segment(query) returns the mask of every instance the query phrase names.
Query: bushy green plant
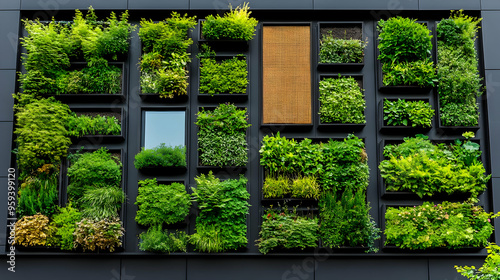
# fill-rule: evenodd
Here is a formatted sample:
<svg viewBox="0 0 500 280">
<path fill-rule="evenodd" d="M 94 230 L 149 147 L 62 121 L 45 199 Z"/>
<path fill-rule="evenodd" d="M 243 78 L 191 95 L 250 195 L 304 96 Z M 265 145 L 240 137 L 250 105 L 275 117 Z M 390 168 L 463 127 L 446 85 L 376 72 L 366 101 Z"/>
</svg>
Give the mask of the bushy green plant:
<svg viewBox="0 0 500 280">
<path fill-rule="evenodd" d="M 386 86 L 415 85 L 422 87 L 430 86 L 431 88 L 437 81 L 437 77 L 435 68 L 433 62 L 429 60 L 419 60 L 415 61 L 406 62 L 408 61 L 387 63 L 382 66 L 383 76 L 383 84 Z"/>
<path fill-rule="evenodd" d="M 287 196 L 287 195 L 291 193 L 291 185 L 289 181 L 289 178 L 283 175 L 273 176 L 267 175 L 264 181 L 262 190 L 264 198 L 283 198 Z"/>
<path fill-rule="evenodd" d="M 71 207 L 71 205 L 67 205 L 66 207 L 58 208 L 57 213 L 53 215 L 50 224 L 51 227 L 56 228 L 53 236 L 55 245 L 60 246 L 61 250 L 72 250 L 74 247 L 74 233 L 76 229 L 76 223 L 81 221 L 82 217 L 81 213 L 75 208 Z"/>
<path fill-rule="evenodd" d="M 366 200 L 366 195 L 364 190 L 359 190 L 353 193 L 349 188 L 340 195 L 334 194 L 328 192 L 322 195 L 319 204 L 320 227 L 319 231 L 323 246 L 331 248 L 346 246 L 351 247 L 366 247 L 368 252 L 376 252 L 377 250 L 374 246 L 374 241 L 379 238 L 380 229 L 377 228 L 375 222 L 369 213 L 370 207 Z"/>
<path fill-rule="evenodd" d="M 125 200 L 125 194 L 121 188 L 114 186 L 109 187 L 93 188 L 88 189 L 84 192 L 82 197 L 78 199 L 78 204 L 82 210 L 81 211 L 83 218 L 95 220 L 109 219 L 113 218 L 118 217 L 118 212 L 121 208 L 122 205 Z"/>
<path fill-rule="evenodd" d="M 260 252 L 266 254 L 275 249 L 302 249 L 318 247 L 318 233 L 319 227 L 317 218 L 310 218 L 306 216 L 300 216 L 295 212 L 290 212 L 285 209 L 281 212 L 279 212 L 271 208 L 262 218 L 263 220 L 259 234 L 259 238 L 256 242 Z"/>
<path fill-rule="evenodd" d="M 493 227 L 489 219 L 495 217 L 494 214 L 485 212 L 483 208 L 479 206 L 475 206 L 473 199 L 463 203 L 446 201 L 441 204 L 434 204 L 430 202 L 424 202 L 422 206 L 408 207 L 389 207 L 385 213 L 386 225 L 385 233 L 387 238 L 386 245 L 395 245 L 401 248 L 414 250 L 418 249 L 439 248 L 441 247 L 454 249 L 464 247 L 482 247 L 487 245 L 487 241 L 493 231 Z"/>
<path fill-rule="evenodd" d="M 287 196 L 295 198 L 301 198 L 318 199 L 320 195 L 321 188 L 317 179 L 313 176 L 299 176 L 292 179 L 280 174 L 281 175 L 274 176 L 268 175 L 264 181 L 263 190 L 263 194 L 265 198 L 283 198 Z"/>
<path fill-rule="evenodd" d="M 318 199 L 320 195 L 321 190 L 316 177 L 310 176 L 299 176 L 292 181 L 291 187 L 291 191 L 292 197 L 303 198 L 309 198 Z"/>
<path fill-rule="evenodd" d="M 19 220 L 15 224 L 15 228 L 14 245 L 29 246 L 50 246 L 50 240 L 53 233 L 52 229 L 49 225 L 49 218 L 41 214 L 37 214 L 32 216 L 25 216 Z"/>
<path fill-rule="evenodd" d="M 54 173 L 49 175 L 45 174 L 41 174 L 32 177 L 28 177 L 23 183 L 18 193 L 19 195 L 16 211 L 19 217 L 27 216 L 31 216 L 39 213 L 46 216 L 51 216 L 56 211 L 58 199 L 58 190 L 59 186 L 58 184 L 59 172 Z"/>
<path fill-rule="evenodd" d="M 224 16 L 216 15 L 208 15 L 202 23 L 202 34 L 207 39 L 231 39 L 248 41 L 253 39 L 255 31 L 255 28 L 259 22 L 254 18 L 250 17 L 250 13 L 248 3 L 245 4 L 234 9 L 233 10 L 230 4 L 230 11 L 225 13 Z"/>
<path fill-rule="evenodd" d="M 165 231 L 161 229 L 161 225 L 151 227 L 145 232 L 141 233 L 139 237 L 140 239 L 139 247 L 141 251 L 160 252 L 186 252 L 187 250 L 188 239 L 189 237 L 185 232 L 181 231 L 171 232 Z"/>
<path fill-rule="evenodd" d="M 212 96 L 215 94 L 242 94 L 246 93 L 248 81 L 247 61 L 245 55 L 240 55 L 218 61 L 214 53 L 212 53 L 207 45 L 202 45 L 202 53 L 200 53 L 200 79 L 199 90 L 200 94 L 208 94 Z"/>
<path fill-rule="evenodd" d="M 246 139 L 246 129 L 251 125 L 246 121 L 248 120 L 247 109 L 238 109 L 234 104 L 221 104 L 213 110 L 205 110 L 203 107 L 197 114 L 197 120 L 195 124 L 199 127 L 198 134 L 198 148 L 200 165 L 207 166 L 245 166 L 248 161 L 248 145 Z"/>
<path fill-rule="evenodd" d="M 118 248 L 122 246 L 122 239 L 124 232 L 121 221 L 117 218 L 109 219 L 96 221 L 89 219 L 84 219 L 76 224 L 77 226 L 74 234 L 75 240 L 74 242 L 75 248 L 81 248 L 85 251 L 87 250 L 92 251 L 101 250 L 113 252 Z"/>
<path fill-rule="evenodd" d="M 233 179 L 228 179 L 222 182 L 210 172 L 208 175 L 202 174 L 194 179 L 197 184 L 197 188 L 192 188 L 193 198 L 198 204 L 199 213 L 196 219 L 196 233 L 190 236 L 190 243 L 195 245 L 196 250 L 204 252 L 219 252 L 238 249 L 247 245 L 247 238 L 246 234 L 247 230 L 246 218 L 249 212 L 249 205 L 248 200 L 250 196 L 247 190 L 247 179 L 241 176 L 239 180 Z"/>
<path fill-rule="evenodd" d="M 98 115 L 94 117 L 86 115 L 81 115 L 77 116 L 75 113 L 71 113 L 67 123 L 68 131 L 68 136 L 80 137 L 88 135 L 121 135 L 121 123 L 116 117 L 112 116 L 102 116 Z"/>
<path fill-rule="evenodd" d="M 140 169 L 148 167 L 186 167 L 186 146 L 174 146 L 176 147 L 166 146 L 163 142 L 160 145 L 151 149 L 146 149 L 142 148 L 141 152 L 135 156 L 134 165 L 137 169 Z"/>
<path fill-rule="evenodd" d="M 480 159 L 479 145 L 468 140 L 463 143 L 459 141 L 450 146 L 443 144 L 433 145 L 423 136 L 416 136 L 417 139 L 405 138 L 405 142 L 396 147 L 390 144 L 384 148 L 384 155 L 386 159 L 381 162 L 379 166 L 387 191 L 411 191 L 422 197 L 442 193 L 452 194 L 457 193 L 469 193 L 473 198 L 486 190 L 486 184 L 492 175 L 485 175 L 485 169 Z"/>
<path fill-rule="evenodd" d="M 191 204 L 190 197 L 187 193 L 184 185 L 179 183 L 173 183 L 169 185 L 158 184 L 156 179 L 146 179 L 139 182 L 139 186 L 138 195 L 135 204 L 138 205 L 138 209 L 135 219 L 139 224 L 148 226 L 162 225 L 163 223 L 172 224 L 183 221 L 189 213 Z"/>
<path fill-rule="evenodd" d="M 393 126 L 401 126 L 424 127 L 431 127 L 432 123 L 432 119 L 434 115 L 434 111 L 429 103 L 422 100 L 416 101 L 408 101 L 403 99 L 399 99 L 396 101 L 392 101 L 385 99 L 383 107 L 384 120 L 385 124 Z"/>
<path fill-rule="evenodd" d="M 361 124 L 366 123 L 364 112 L 366 105 L 364 98 L 363 89 L 360 88 L 358 83 L 353 77 L 341 77 L 340 74 L 338 79 L 330 78 L 322 79 L 319 83 L 319 93 L 320 109 L 319 107 L 320 121 L 323 123 L 352 123 Z"/>
<path fill-rule="evenodd" d="M 319 63 L 363 63 L 364 50 L 368 43 L 362 41 L 358 39 L 346 39 L 336 38 L 330 33 L 323 36 L 320 41 L 320 54 L 319 52 L 320 59 Z"/>
<path fill-rule="evenodd" d="M 488 252 L 488 255 L 485 260 L 483 266 L 477 269 L 473 266 L 455 266 L 457 272 L 471 280 L 493 280 L 500 279 L 500 247 L 494 243 L 490 243 L 486 248 Z"/>
</svg>

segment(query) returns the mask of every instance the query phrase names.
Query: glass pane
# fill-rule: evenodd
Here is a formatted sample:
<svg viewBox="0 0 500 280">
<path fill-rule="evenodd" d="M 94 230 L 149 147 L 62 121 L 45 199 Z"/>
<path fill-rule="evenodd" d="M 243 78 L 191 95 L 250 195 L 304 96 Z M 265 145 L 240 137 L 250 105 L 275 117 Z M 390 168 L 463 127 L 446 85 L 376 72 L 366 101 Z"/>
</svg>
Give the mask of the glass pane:
<svg viewBox="0 0 500 280">
<path fill-rule="evenodd" d="M 185 145 L 185 111 L 145 111 L 145 136 L 144 147 L 147 149 L 153 148 L 164 142 L 168 146 L 172 146 Z"/>
</svg>

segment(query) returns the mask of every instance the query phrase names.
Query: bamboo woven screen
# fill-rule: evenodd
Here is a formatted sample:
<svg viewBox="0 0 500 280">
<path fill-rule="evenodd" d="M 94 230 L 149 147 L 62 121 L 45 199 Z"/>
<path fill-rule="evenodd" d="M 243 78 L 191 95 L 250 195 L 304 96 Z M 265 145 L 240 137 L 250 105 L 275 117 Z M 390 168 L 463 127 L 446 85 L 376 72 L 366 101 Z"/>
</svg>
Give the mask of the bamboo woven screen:
<svg viewBox="0 0 500 280">
<path fill-rule="evenodd" d="M 312 123 L 311 114 L 311 77 L 310 26 L 263 26 L 263 124 L 308 124 Z"/>
</svg>

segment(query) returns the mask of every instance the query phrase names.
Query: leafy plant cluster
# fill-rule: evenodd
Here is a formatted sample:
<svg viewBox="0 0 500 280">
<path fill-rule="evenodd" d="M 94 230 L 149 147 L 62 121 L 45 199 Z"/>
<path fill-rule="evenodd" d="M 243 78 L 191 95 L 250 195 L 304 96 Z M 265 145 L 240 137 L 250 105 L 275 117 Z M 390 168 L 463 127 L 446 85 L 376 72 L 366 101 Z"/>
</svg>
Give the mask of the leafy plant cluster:
<svg viewBox="0 0 500 280">
<path fill-rule="evenodd" d="M 210 40 L 229 39 L 248 41 L 252 40 L 255 34 L 255 28 L 259 22 L 254 18 L 250 17 L 250 13 L 248 3 L 244 3 L 242 6 L 238 6 L 233 10 L 230 4 L 230 11 L 225 13 L 223 16 L 218 15 L 208 15 L 202 23 L 202 34 L 205 38 Z"/>
<path fill-rule="evenodd" d="M 404 142 L 398 145 L 387 145 L 384 149 L 385 160 L 380 163 L 379 168 L 387 191 L 410 191 L 416 193 L 419 197 L 430 196 L 441 193 L 453 194 L 458 193 L 468 193 L 474 198 L 486 189 L 486 184 L 492 175 L 485 175 L 485 169 L 480 159 L 481 153 L 479 145 L 469 140 L 464 141 L 456 140 L 454 144 L 448 145 L 443 143 L 435 145 L 430 142 L 427 136 L 418 135 L 414 138 L 405 138 Z M 469 138 L 475 135 L 464 134 Z"/>
<path fill-rule="evenodd" d="M 144 93 L 151 93 L 158 94 L 162 98 L 172 98 L 183 95 L 187 95 L 188 77 L 187 65 L 191 60 L 187 49 L 193 43 L 192 39 L 187 37 L 189 30 L 196 25 L 196 17 L 188 17 L 186 14 L 182 16 L 176 12 L 172 12 L 171 17 L 156 23 L 151 20 L 142 19 L 140 23 L 141 27 L 139 32 L 139 36 L 141 40 L 143 53 L 140 63 L 141 77 L 140 76 L 141 90 Z"/>
<path fill-rule="evenodd" d="M 385 233 L 387 237 L 386 245 L 395 245 L 401 248 L 414 250 L 418 249 L 437 248 L 441 247 L 454 249 L 462 247 L 479 247 L 486 246 L 488 239 L 493 231 L 493 227 L 489 220 L 497 215 L 485 212 L 482 207 L 474 205 L 475 200 L 469 200 L 463 203 L 457 202 L 445 202 L 435 205 L 430 202 L 424 202 L 422 206 L 406 207 L 389 207 L 385 213 L 386 225 Z"/>
<path fill-rule="evenodd" d="M 246 218 L 249 212 L 249 205 L 248 200 L 250 196 L 247 190 L 247 179 L 242 176 L 238 179 L 229 179 L 222 181 L 215 177 L 211 171 L 208 175 L 202 174 L 194 179 L 198 185 L 192 188 L 192 197 L 197 202 L 199 211 L 196 221 L 195 233 L 189 237 L 189 242 L 195 246 L 195 249 L 201 252 L 220 252 L 239 249 L 246 246 L 248 241 L 246 236 L 247 230 Z"/>
<path fill-rule="evenodd" d="M 199 162 L 201 166 L 216 166 L 220 167 L 227 166 L 245 166 L 248 161 L 248 146 L 246 138 L 246 129 L 251 126 L 248 122 L 247 108 L 239 109 L 233 104 L 221 104 L 213 110 L 205 110 L 203 107 L 197 114 L 197 120 L 195 124 L 198 126 L 198 140 Z"/>
<path fill-rule="evenodd" d="M 94 117 L 86 115 L 81 115 L 77 116 L 75 113 L 71 113 L 67 122 L 68 132 L 68 136 L 80 137 L 88 135 L 121 135 L 121 123 L 116 117 L 112 116 L 103 116 L 99 115 Z"/>
<path fill-rule="evenodd" d="M 392 101 L 385 99 L 383 107 L 384 121 L 386 125 L 395 126 L 429 127 L 433 126 L 432 125 L 432 119 L 434 115 L 434 111 L 429 103 L 422 100 L 414 101 L 408 101 L 403 99 L 399 99 L 396 101 Z"/>
<path fill-rule="evenodd" d="M 151 149 L 146 149 L 142 148 L 141 152 L 135 155 L 134 166 L 138 169 L 146 168 L 151 167 L 186 167 L 186 146 L 174 146 L 176 147 L 166 146 L 163 142 L 160 145 Z"/>
<path fill-rule="evenodd" d="M 433 86 L 436 81 L 436 71 L 430 58 L 432 49 L 432 45 L 430 32 L 425 24 L 418 23 L 413 19 L 405 18 L 397 16 L 386 20 L 379 20 L 377 27 L 379 34 L 379 42 L 378 46 L 380 53 L 378 59 L 382 62 L 383 80 L 383 85 L 388 86 L 415 85 L 422 87 Z"/>
<path fill-rule="evenodd" d="M 162 230 L 161 225 L 151 227 L 145 232 L 141 233 L 139 237 L 140 239 L 139 247 L 141 251 L 160 252 L 186 252 L 189 239 L 189 236 L 185 232 L 181 231 L 169 232 L 166 230 Z"/>
<path fill-rule="evenodd" d="M 263 220 L 259 234 L 260 239 L 256 240 L 260 253 L 266 254 L 275 249 L 299 249 L 314 248 L 318 246 L 319 236 L 318 232 L 319 228 L 318 219 L 305 216 L 298 215 L 296 209 L 290 213 L 286 207 L 280 211 L 270 208 L 262 218 Z"/>
<path fill-rule="evenodd" d="M 323 79 L 319 82 L 320 106 L 319 111 L 321 123 L 350 123 L 361 124 L 366 123 L 364 112 L 366 105 L 363 92 L 358 83 L 353 77 L 341 77 L 340 74 L 338 78 L 327 78 Z"/>
<path fill-rule="evenodd" d="M 316 177 L 312 176 L 301 176 L 292 179 L 282 175 L 278 175 L 277 177 L 267 176 L 265 179 L 262 190 L 264 198 L 283 198 L 289 196 L 296 198 L 306 198 L 319 199 L 321 191 L 321 189 L 317 181 Z"/>
<path fill-rule="evenodd" d="M 494 280 L 500 278 L 500 247 L 494 243 L 490 243 L 486 248 L 488 252 L 488 255 L 485 260 L 483 266 L 477 269 L 473 266 L 455 266 L 457 272 L 471 280 Z"/>
<path fill-rule="evenodd" d="M 49 218 L 46 216 L 41 214 L 37 214 L 32 216 L 25 216 L 23 217 L 15 223 L 15 231 L 14 244 L 28 247 L 29 246 L 51 246 L 48 242 L 51 232 L 49 225 Z"/>
<path fill-rule="evenodd" d="M 349 39 L 335 38 L 331 31 L 326 35 L 324 35 L 320 41 L 320 54 L 319 52 L 320 59 L 319 63 L 363 63 L 364 51 L 368 43 L 358 39 Z"/>
<path fill-rule="evenodd" d="M 242 94 L 246 93 L 248 82 L 248 78 L 247 61 L 245 55 L 238 55 L 230 58 L 219 60 L 216 56 L 215 52 L 211 50 L 209 46 L 205 44 L 201 45 L 201 50 L 198 56 L 200 60 L 200 77 L 199 90 L 200 94 L 208 94 L 212 96 L 216 94 Z"/>
<path fill-rule="evenodd" d="M 49 217 L 56 212 L 58 199 L 58 182 L 59 172 L 55 171 L 51 172 L 48 170 L 50 174 L 42 173 L 35 176 L 28 177 L 22 184 L 18 192 L 18 204 L 16 210 L 18 217 L 28 216 L 32 216 L 36 214 L 41 214 Z"/>
<path fill-rule="evenodd" d="M 438 89 L 440 108 L 441 123 L 445 126 L 478 126 L 479 110 L 476 97 L 482 93 L 482 79 L 479 74 L 477 52 L 474 46 L 477 32 L 481 18 L 470 17 L 463 14 L 462 11 L 452 13 L 449 19 L 444 19 L 437 24 L 438 47 L 438 59 L 437 70 L 439 82 Z"/>
<path fill-rule="evenodd" d="M 74 233 L 75 241 L 75 247 L 81 247 L 84 251 L 87 250 L 92 251 L 101 250 L 113 252 L 118 248 L 122 246 L 122 237 L 124 233 L 124 229 L 119 218 L 115 217 L 115 218 L 99 220 L 85 219 L 77 223 L 76 229 Z"/>
</svg>

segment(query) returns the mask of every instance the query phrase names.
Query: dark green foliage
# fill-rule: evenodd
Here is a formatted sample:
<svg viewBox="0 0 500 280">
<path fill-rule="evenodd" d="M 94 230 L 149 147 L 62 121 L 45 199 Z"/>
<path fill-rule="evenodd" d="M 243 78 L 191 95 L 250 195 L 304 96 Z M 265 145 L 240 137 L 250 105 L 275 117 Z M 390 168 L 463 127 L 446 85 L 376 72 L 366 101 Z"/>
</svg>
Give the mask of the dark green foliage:
<svg viewBox="0 0 500 280">
<path fill-rule="evenodd" d="M 248 200 L 250 196 L 247 190 L 247 179 L 242 176 L 239 180 L 233 179 L 229 179 L 221 181 L 210 172 L 209 175 L 203 174 L 195 178 L 197 184 L 197 188 L 192 188 L 193 194 L 193 198 L 198 204 L 199 213 L 196 219 L 196 233 L 190 236 L 190 243 L 194 245 L 196 250 L 204 252 L 220 252 L 237 249 L 246 246 L 248 241 L 246 236 L 247 230 L 246 218 L 249 212 L 249 206 Z"/>
<path fill-rule="evenodd" d="M 186 146 L 174 146 L 176 147 L 166 146 L 163 142 L 160 145 L 154 148 L 150 149 L 142 149 L 140 153 L 135 156 L 134 166 L 139 169 L 150 167 L 186 167 Z"/>
<path fill-rule="evenodd" d="M 493 227 L 490 222 L 490 218 L 494 217 L 492 213 L 486 213 L 482 207 L 474 205 L 474 201 L 470 200 L 464 203 L 446 201 L 441 204 L 434 205 L 432 202 L 424 202 L 422 206 L 393 208 L 389 207 L 385 213 L 386 225 L 385 233 L 387 237 L 386 245 L 395 245 L 401 248 L 414 250 L 418 249 L 437 248 L 443 247 L 454 249 L 464 247 L 481 247 L 486 246 L 488 239 L 493 232 Z"/>
<path fill-rule="evenodd" d="M 253 38 L 258 21 L 254 18 L 250 17 L 251 12 L 249 10 L 248 3 L 237 7 L 233 10 L 230 5 L 231 11 L 225 13 L 222 17 L 219 15 L 208 15 L 202 23 L 202 34 L 207 39 L 231 39 L 248 41 L 253 39 Z"/>
<path fill-rule="evenodd" d="M 242 94 L 246 93 L 248 82 L 248 74 L 246 57 L 242 55 L 235 56 L 231 58 L 225 59 L 219 61 L 207 45 L 202 45 L 202 53 L 200 53 L 200 83 L 199 90 L 200 94 L 209 94 L 212 96 L 215 94 Z"/>
<path fill-rule="evenodd" d="M 45 174 L 40 174 L 35 177 L 28 177 L 24 182 L 18 193 L 19 195 L 16 211 L 19 217 L 27 216 L 31 216 L 39 213 L 46 216 L 51 216 L 56 211 L 58 199 L 58 189 L 59 187 L 58 182 L 59 172 L 55 172 L 49 175 Z"/>
<path fill-rule="evenodd" d="M 137 199 L 135 203 L 139 207 L 135 219 L 140 225 L 151 226 L 162 225 L 163 223 L 170 224 L 174 224 L 178 222 L 182 222 L 189 213 L 191 204 L 190 197 L 187 193 L 184 185 L 179 183 L 173 183 L 169 185 L 157 184 L 156 179 L 147 179 L 139 182 L 139 187 Z"/>
<path fill-rule="evenodd" d="M 390 101 L 385 99 L 383 107 L 384 119 L 384 124 L 392 126 L 401 126 L 424 127 L 431 127 L 432 123 L 432 119 L 434 115 L 434 111 L 429 103 L 421 100 L 417 101 L 408 101 L 403 99 L 399 99 L 396 101 Z"/>
<path fill-rule="evenodd" d="M 195 124 L 199 127 L 198 136 L 198 148 L 200 161 L 200 165 L 207 166 L 245 166 L 248 161 L 248 157 L 246 135 L 246 129 L 251 125 L 246 121 L 248 120 L 247 109 L 238 109 L 234 104 L 221 104 L 213 110 L 205 110 L 203 107 L 197 114 L 197 121 Z"/>
<path fill-rule="evenodd" d="M 259 234 L 260 239 L 256 240 L 260 253 L 266 254 L 275 249 L 302 249 L 318 247 L 318 233 L 319 227 L 317 218 L 311 218 L 304 216 L 299 216 L 295 211 L 291 213 L 284 209 L 281 213 L 271 208 L 262 218 L 263 220 Z"/>
<path fill-rule="evenodd" d="M 366 123 L 364 112 L 366 105 L 363 92 L 364 90 L 360 88 L 358 83 L 353 77 L 340 77 L 340 74 L 338 79 L 330 78 L 322 79 L 319 83 L 319 90 L 320 96 L 319 98 L 320 104 L 319 112 L 321 123 L 352 123 L 361 124 Z"/>
<path fill-rule="evenodd" d="M 346 246 L 351 247 L 367 247 L 367 252 L 372 251 L 376 252 L 377 250 L 374 246 L 374 241 L 379 238 L 379 230 L 369 214 L 370 207 L 366 200 L 365 191 L 359 190 L 354 193 L 349 188 L 340 196 L 330 193 L 325 193 L 321 198 L 319 202 L 320 214 L 320 234 L 323 246 L 331 248 Z"/>
<path fill-rule="evenodd" d="M 187 252 L 188 235 L 184 231 L 169 232 L 165 230 L 162 230 L 160 225 L 151 227 L 145 232 L 141 233 L 139 237 L 140 239 L 139 247 L 141 251 L 160 252 Z"/>
<path fill-rule="evenodd" d="M 74 113 L 72 113 L 69 118 L 67 125 L 68 129 L 68 136 L 80 137 L 88 135 L 121 135 L 121 123 L 116 117 L 112 116 L 101 116 L 99 115 L 94 117 L 85 115 L 78 116 Z"/>
<path fill-rule="evenodd" d="M 58 208 L 57 213 L 53 215 L 51 220 L 50 226 L 56 229 L 53 237 L 55 240 L 54 244 L 61 247 L 61 250 L 72 250 L 74 247 L 74 233 L 76 229 L 76 223 L 80 221 L 82 217 L 81 213 L 75 208 L 71 207 L 71 204 L 63 208 Z"/>
<path fill-rule="evenodd" d="M 324 35 L 320 41 L 320 54 L 319 52 L 320 59 L 319 63 L 363 63 L 364 50 L 368 43 L 362 41 L 358 39 L 346 39 L 334 38 L 330 31 L 330 34 Z"/>
<path fill-rule="evenodd" d="M 77 201 L 81 209 L 82 217 L 87 219 L 91 219 L 96 221 L 118 217 L 118 212 L 121 208 L 122 205 L 125 200 L 125 194 L 121 188 L 114 186 L 109 187 L 93 188 L 86 189 L 82 197 Z"/>
</svg>

